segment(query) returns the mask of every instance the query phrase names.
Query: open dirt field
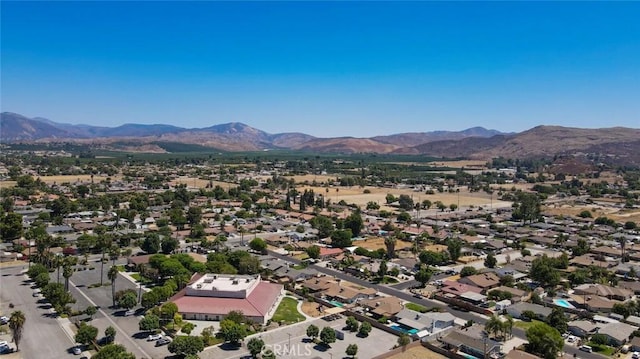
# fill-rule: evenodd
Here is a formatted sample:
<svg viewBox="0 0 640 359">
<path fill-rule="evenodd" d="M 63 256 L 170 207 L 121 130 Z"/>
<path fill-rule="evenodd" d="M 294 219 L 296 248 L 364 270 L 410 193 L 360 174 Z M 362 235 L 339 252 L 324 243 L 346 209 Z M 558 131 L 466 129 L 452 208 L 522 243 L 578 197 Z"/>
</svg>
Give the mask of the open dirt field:
<svg viewBox="0 0 640 359">
<path fill-rule="evenodd" d="M 377 237 L 368 238 L 363 240 L 354 241 L 352 245 L 361 247 L 371 251 L 374 251 L 381 248 L 386 249 L 384 242 L 384 238 Z M 403 241 L 396 241 L 395 249 L 398 250 L 413 246 L 412 243 L 407 242 Z"/>
<path fill-rule="evenodd" d="M 305 314 L 314 317 L 318 317 L 322 315 L 322 314 L 318 309 L 319 307 L 323 309 L 327 309 L 327 308 L 315 302 L 304 301 L 302 304 L 301 309 Z"/>
<path fill-rule="evenodd" d="M 583 205 L 579 206 L 565 205 L 549 207 L 544 208 L 543 212 L 555 216 L 572 216 L 576 217 L 582 211 L 587 210 L 591 212 L 592 218 L 603 217 L 607 217 L 621 223 L 629 221 L 633 221 L 640 224 L 640 210 L 623 210 L 616 208 L 609 208 L 596 205 Z"/>
<path fill-rule="evenodd" d="M 414 202 L 428 200 L 434 203 L 439 200 L 446 205 L 455 204 L 459 203 L 460 207 L 479 206 L 489 206 L 492 200 L 488 194 L 483 192 L 478 192 L 470 193 L 466 188 L 462 188 L 459 193 L 436 193 L 432 195 L 425 194 L 424 192 L 417 192 L 412 189 L 404 188 L 399 189 L 395 188 L 365 187 L 364 188 L 356 186 L 350 187 L 333 187 L 327 188 L 320 186 L 299 186 L 297 191 L 312 190 L 317 194 L 323 194 L 334 203 L 343 200 L 348 203 L 353 203 L 364 207 L 369 202 L 377 202 L 381 207 L 381 209 L 394 210 L 394 208 L 386 206 L 386 195 L 391 194 L 397 197 L 403 194 L 413 197 Z M 493 207 L 500 206 L 496 193 L 493 196 Z M 371 193 L 363 193 L 366 189 Z"/>
<path fill-rule="evenodd" d="M 58 175 L 54 176 L 34 176 L 35 179 L 39 178 L 40 180 L 49 185 L 54 183 L 58 184 L 65 183 L 74 183 L 79 182 L 89 184 L 87 183 L 91 183 L 91 175 Z M 16 181 L 0 181 L 0 188 L 5 188 L 12 187 L 16 185 Z M 101 176 L 94 176 L 94 183 L 99 183 L 102 181 L 106 180 L 107 177 Z M 118 175 L 110 177 L 111 181 L 116 181 L 121 179 L 121 176 Z"/>
<path fill-rule="evenodd" d="M 387 358 L 390 359 L 445 359 L 446 357 L 440 354 L 434 352 L 420 345 L 408 349 L 405 351 Z"/>
<path fill-rule="evenodd" d="M 191 188 L 206 188 L 210 181 L 208 180 L 191 177 L 179 177 L 169 182 L 170 185 L 185 184 Z M 233 183 L 223 182 L 217 181 L 213 181 L 213 186 L 220 185 L 223 189 L 227 190 L 232 187 L 236 187 L 237 185 Z"/>
</svg>

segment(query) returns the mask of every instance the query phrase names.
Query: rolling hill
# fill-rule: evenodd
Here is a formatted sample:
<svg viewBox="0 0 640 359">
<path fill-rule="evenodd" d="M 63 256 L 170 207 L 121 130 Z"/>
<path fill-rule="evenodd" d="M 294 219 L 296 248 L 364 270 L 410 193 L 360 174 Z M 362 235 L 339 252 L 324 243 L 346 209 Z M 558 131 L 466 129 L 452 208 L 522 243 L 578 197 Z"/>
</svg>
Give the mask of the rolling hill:
<svg viewBox="0 0 640 359">
<path fill-rule="evenodd" d="M 556 126 L 539 126 L 520 133 L 507 133 L 476 127 L 461 131 L 441 131 L 402 133 L 368 138 L 341 137 L 333 138 L 319 138 L 303 133 L 287 133 L 271 134 L 239 122 L 218 124 L 203 128 L 185 128 L 169 125 L 125 124 L 114 128 L 97 126 L 62 124 L 42 118 L 29 118 L 15 113 L 3 112 L 0 116 L 0 141 L 5 144 L 16 142 L 56 142 L 67 141 L 94 145 L 103 149 L 135 151 L 155 151 L 174 148 L 176 143 L 227 151 L 257 151 L 269 149 L 287 149 L 301 151 L 325 153 L 369 153 L 419 155 L 453 158 L 490 159 L 498 156 L 515 158 L 534 157 L 547 157 L 557 155 L 587 155 L 591 158 L 605 158 L 632 164 L 640 164 L 640 129 L 616 127 L 597 129 L 572 128 Z"/>
</svg>

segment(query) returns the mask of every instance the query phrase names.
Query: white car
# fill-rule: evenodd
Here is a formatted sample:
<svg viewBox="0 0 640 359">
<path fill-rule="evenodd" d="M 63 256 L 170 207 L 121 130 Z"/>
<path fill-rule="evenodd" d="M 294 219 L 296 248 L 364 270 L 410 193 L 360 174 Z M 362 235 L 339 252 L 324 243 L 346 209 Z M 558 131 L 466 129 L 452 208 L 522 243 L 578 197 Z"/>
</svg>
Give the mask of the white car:
<svg viewBox="0 0 640 359">
<path fill-rule="evenodd" d="M 633 352 L 632 357 L 632 359 L 640 359 L 640 352 Z"/>
<path fill-rule="evenodd" d="M 3 325 L 8 323 L 9 322 L 9 318 L 5 316 L 1 316 L 0 319 L 0 323 Z"/>
<path fill-rule="evenodd" d="M 163 336 L 160 334 L 152 334 L 147 337 L 147 341 L 156 341 L 162 339 Z"/>
<path fill-rule="evenodd" d="M 74 347 L 72 351 L 73 351 L 73 354 L 78 355 L 80 355 L 82 352 L 81 348 L 79 346 L 75 346 L 77 347 Z"/>
</svg>

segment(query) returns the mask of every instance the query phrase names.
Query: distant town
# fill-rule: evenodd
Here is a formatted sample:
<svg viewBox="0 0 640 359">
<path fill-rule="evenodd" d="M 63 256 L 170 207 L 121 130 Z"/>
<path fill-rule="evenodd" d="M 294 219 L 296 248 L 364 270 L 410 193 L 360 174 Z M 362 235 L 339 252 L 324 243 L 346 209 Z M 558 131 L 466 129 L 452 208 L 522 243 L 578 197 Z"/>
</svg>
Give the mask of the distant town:
<svg viewBox="0 0 640 359">
<path fill-rule="evenodd" d="M 599 359 L 608 357 L 640 359 L 640 234 L 640 169 L 600 164 L 586 166 L 574 161 L 497 157 L 490 161 L 365 154 L 342 155 L 277 152 L 165 154 L 135 153 L 87 153 L 80 147 L 37 149 L 8 146 L 0 154 L 0 289 L 0 350 L 5 358 L 324 358 L 432 358 L 479 359 L 576 358 Z"/>
</svg>

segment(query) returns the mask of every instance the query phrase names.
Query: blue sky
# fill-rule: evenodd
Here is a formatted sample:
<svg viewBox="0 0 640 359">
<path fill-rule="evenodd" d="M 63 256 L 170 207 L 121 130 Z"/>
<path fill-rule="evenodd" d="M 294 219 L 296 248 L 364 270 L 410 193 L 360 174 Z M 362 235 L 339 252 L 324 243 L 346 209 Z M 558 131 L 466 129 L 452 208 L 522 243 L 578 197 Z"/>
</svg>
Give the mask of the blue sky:
<svg viewBox="0 0 640 359">
<path fill-rule="evenodd" d="M 1 2 L 1 110 L 42 117 L 60 122 L 115 126 L 125 123 L 165 123 L 185 127 L 204 127 L 237 120 L 268 132 L 303 132 L 318 136 L 364 136 L 438 130 L 460 130 L 475 126 L 518 132 L 541 124 L 583 127 L 640 126 L 640 2 L 410 2 L 404 3 L 358 2 Z"/>
</svg>

